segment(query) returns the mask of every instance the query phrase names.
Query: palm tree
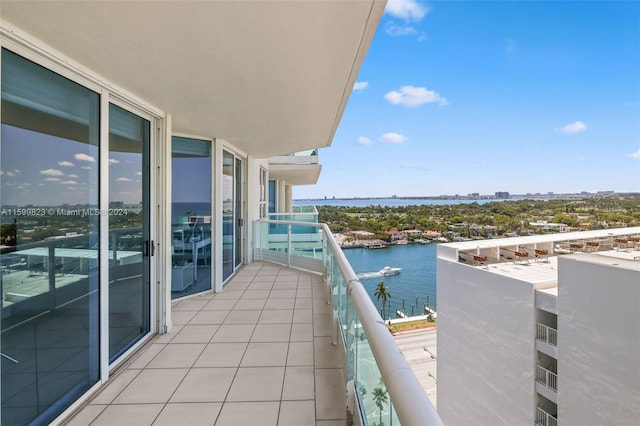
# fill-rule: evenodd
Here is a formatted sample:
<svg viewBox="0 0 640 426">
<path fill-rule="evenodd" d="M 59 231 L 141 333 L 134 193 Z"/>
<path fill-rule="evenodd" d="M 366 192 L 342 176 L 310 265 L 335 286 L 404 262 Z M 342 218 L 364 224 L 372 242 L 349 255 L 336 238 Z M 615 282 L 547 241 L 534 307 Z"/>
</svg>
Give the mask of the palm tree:
<svg viewBox="0 0 640 426">
<path fill-rule="evenodd" d="M 372 398 L 375 404 L 379 410 L 379 425 L 383 425 L 382 418 L 382 412 L 383 408 L 388 402 L 387 390 L 383 387 L 375 387 L 372 392 Z"/>
<path fill-rule="evenodd" d="M 374 296 L 379 300 L 381 300 L 382 308 L 382 313 L 383 321 L 385 318 L 385 307 L 387 300 L 391 298 L 391 294 L 388 290 L 388 288 L 385 284 L 384 281 L 380 281 L 377 286 L 374 292 Z"/>
</svg>

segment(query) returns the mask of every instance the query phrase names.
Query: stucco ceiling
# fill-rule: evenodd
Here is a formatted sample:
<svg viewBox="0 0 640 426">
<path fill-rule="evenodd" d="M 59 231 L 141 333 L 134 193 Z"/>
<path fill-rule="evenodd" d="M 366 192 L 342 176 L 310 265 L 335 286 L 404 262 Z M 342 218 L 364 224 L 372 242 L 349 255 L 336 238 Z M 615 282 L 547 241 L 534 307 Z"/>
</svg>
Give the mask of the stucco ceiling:
<svg viewBox="0 0 640 426">
<path fill-rule="evenodd" d="M 330 145 L 360 67 L 384 9 L 385 1 L 375 0 L 329 1 L 56 1 L 1 0 L 2 21 L 42 41 L 83 66 L 172 116 L 174 132 L 226 140 L 250 155 L 259 158 Z"/>
</svg>

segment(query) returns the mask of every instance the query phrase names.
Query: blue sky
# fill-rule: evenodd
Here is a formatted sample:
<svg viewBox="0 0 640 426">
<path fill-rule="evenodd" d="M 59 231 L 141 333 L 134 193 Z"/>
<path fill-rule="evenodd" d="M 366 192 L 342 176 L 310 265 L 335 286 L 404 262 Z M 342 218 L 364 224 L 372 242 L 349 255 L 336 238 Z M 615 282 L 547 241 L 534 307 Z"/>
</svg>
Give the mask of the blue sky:
<svg viewBox="0 0 640 426">
<path fill-rule="evenodd" d="M 640 2 L 542 1 L 442 1 L 390 0 L 365 60 L 332 145 L 318 152 L 323 169 L 317 185 L 294 187 L 294 198 L 402 196 L 507 192 L 516 193 L 601 191 L 640 192 Z"/>
</svg>

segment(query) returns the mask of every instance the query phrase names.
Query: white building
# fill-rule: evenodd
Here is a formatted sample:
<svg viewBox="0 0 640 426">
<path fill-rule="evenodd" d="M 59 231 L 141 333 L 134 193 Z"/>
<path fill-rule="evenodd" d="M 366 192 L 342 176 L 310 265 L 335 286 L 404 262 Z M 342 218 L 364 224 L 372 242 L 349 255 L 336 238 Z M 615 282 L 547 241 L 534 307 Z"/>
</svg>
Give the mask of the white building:
<svg viewBox="0 0 640 426">
<path fill-rule="evenodd" d="M 640 228 L 618 229 L 444 244 L 438 247 L 437 282 L 438 304 L 438 411 L 444 423 L 454 425 L 597 425 L 633 425 L 640 419 L 640 283 Z"/>
<path fill-rule="evenodd" d="M 536 227 L 543 231 L 548 231 L 550 230 L 560 232 L 568 232 L 569 226 L 565 224 L 561 223 L 550 223 L 544 220 L 540 220 L 535 222 L 529 222 L 529 226 Z"/>
</svg>

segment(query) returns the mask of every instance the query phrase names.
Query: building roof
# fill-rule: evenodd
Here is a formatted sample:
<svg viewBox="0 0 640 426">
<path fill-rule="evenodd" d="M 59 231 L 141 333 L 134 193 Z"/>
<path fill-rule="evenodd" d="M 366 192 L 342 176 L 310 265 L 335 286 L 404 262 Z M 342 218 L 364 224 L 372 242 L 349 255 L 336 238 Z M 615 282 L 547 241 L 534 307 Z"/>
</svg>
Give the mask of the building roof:
<svg viewBox="0 0 640 426">
<path fill-rule="evenodd" d="M 461 262 L 471 267 L 480 268 L 489 272 L 509 277 L 533 284 L 537 289 L 557 286 L 558 258 L 566 256 L 573 259 L 628 269 L 640 272 L 640 227 L 542 235 L 538 236 L 497 239 L 441 244 L 438 248 L 438 258 Z M 535 247 L 548 250 L 548 256 L 532 256 Z M 518 257 L 516 251 L 520 253 L 528 252 L 529 256 Z M 590 246 L 586 243 L 599 241 L 598 246 Z M 503 254 L 512 255 L 507 262 Z M 574 249 L 566 251 L 565 246 Z M 626 236 L 632 236 L 630 241 Z"/>
<path fill-rule="evenodd" d="M 460 251 L 467 250 L 472 250 L 478 248 L 487 248 L 508 246 L 525 245 L 560 242 L 575 240 L 583 240 L 598 239 L 610 237 L 613 238 L 628 235 L 640 234 L 640 227 L 630 227 L 628 228 L 621 228 L 561 233 L 505 238 L 478 240 L 458 242 L 443 244 L 439 247 L 449 247 Z"/>
</svg>

